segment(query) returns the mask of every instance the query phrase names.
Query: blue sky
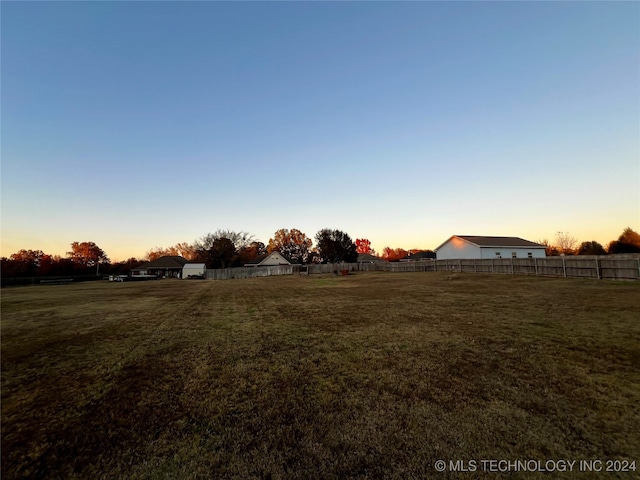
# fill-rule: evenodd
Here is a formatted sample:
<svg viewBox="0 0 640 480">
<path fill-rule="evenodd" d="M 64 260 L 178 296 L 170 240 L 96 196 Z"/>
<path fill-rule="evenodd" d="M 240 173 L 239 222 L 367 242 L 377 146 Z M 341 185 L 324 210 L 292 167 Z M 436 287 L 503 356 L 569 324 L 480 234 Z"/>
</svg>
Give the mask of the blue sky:
<svg viewBox="0 0 640 480">
<path fill-rule="evenodd" d="M 340 228 L 355 238 L 370 238 L 373 247 L 435 248 L 452 234 L 520 236 L 531 240 L 552 239 L 558 231 L 607 244 L 628 226 L 640 232 L 640 5 L 636 2 L 353 2 L 242 2 L 1 2 L 2 107 L 2 256 L 27 248 L 64 255 L 72 241 L 95 241 L 114 260 L 143 255 L 148 249 L 187 242 L 218 229 L 246 230 L 266 243 L 278 228 L 298 228 L 312 238 L 321 227 Z"/>
</svg>

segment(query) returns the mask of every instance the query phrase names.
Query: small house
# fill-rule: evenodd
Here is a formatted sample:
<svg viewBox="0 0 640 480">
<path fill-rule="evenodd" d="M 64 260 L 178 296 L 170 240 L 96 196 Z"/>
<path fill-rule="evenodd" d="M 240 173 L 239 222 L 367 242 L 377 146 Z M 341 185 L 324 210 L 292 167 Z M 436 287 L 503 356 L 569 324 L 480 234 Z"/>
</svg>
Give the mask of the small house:
<svg viewBox="0 0 640 480">
<path fill-rule="evenodd" d="M 430 251 L 415 251 L 411 252 L 405 257 L 398 260 L 401 262 L 413 262 L 418 261 L 435 260 L 436 256 L 435 252 L 428 250 Z"/>
<path fill-rule="evenodd" d="M 357 261 L 359 263 L 373 263 L 386 262 L 386 260 L 371 254 L 358 254 Z"/>
<path fill-rule="evenodd" d="M 517 237 L 479 236 L 455 235 L 447 240 L 435 249 L 437 259 L 478 259 L 501 258 L 546 258 L 545 247 L 546 246 Z"/>
<path fill-rule="evenodd" d="M 155 275 L 159 278 L 181 278 L 183 266 L 189 262 L 186 259 L 180 256 L 163 256 L 151 261 L 143 264 L 131 270 L 131 277 Z"/>
<path fill-rule="evenodd" d="M 245 267 L 277 266 L 287 265 L 291 265 L 297 263 L 281 254 L 277 251 L 273 251 L 273 252 L 259 256 L 253 260 L 244 264 Z"/>
</svg>

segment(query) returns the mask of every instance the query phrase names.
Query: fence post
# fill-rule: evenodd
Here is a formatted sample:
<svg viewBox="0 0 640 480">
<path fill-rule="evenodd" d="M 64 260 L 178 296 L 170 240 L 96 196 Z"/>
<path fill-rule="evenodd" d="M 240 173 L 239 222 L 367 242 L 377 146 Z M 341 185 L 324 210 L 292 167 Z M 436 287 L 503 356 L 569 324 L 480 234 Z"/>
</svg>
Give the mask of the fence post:
<svg viewBox="0 0 640 480">
<path fill-rule="evenodd" d="M 493 275 L 494 271 L 494 260 L 495 259 L 491 258 L 491 272 Z"/>
<path fill-rule="evenodd" d="M 596 258 L 595 256 L 596 277 L 596 278 L 600 279 L 601 278 L 600 273 L 599 265 L 597 256 Z"/>
<path fill-rule="evenodd" d="M 513 257 L 511 257 L 511 273 L 513 276 L 514 272 L 514 268 Z"/>
<path fill-rule="evenodd" d="M 534 267 L 535 275 L 538 276 L 537 260 L 534 256 Z"/>
<path fill-rule="evenodd" d="M 458 259 L 458 268 L 460 273 L 462 273 L 461 259 Z"/>
<path fill-rule="evenodd" d="M 637 259 L 638 263 L 638 268 L 639 280 L 640 278 L 640 258 Z"/>
<path fill-rule="evenodd" d="M 566 278 L 567 274 L 566 276 L 566 266 L 565 257 L 562 257 L 563 273 L 564 277 Z"/>
<path fill-rule="evenodd" d="M 475 258 L 474 261 L 474 273 L 477 273 L 477 262 Z"/>
</svg>

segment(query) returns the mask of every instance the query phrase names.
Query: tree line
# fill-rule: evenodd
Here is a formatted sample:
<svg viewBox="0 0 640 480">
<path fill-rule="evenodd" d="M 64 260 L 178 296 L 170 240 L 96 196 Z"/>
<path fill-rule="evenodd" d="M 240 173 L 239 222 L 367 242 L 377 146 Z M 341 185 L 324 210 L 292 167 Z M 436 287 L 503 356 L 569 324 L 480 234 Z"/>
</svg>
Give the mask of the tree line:
<svg viewBox="0 0 640 480">
<path fill-rule="evenodd" d="M 22 250 L 8 257 L 0 257 L 0 271 L 3 278 L 23 277 L 116 274 L 126 274 L 133 268 L 163 256 L 181 256 L 192 262 L 205 263 L 208 268 L 227 268 L 241 266 L 263 255 L 277 251 L 294 262 L 303 264 L 322 263 L 356 262 L 359 254 L 367 254 L 389 261 L 397 261 L 419 251 L 434 253 L 430 250 L 405 250 L 401 248 L 385 247 L 379 256 L 371 247 L 371 241 L 363 238 L 353 241 L 347 233 L 335 229 L 323 228 L 312 239 L 298 229 L 283 229 L 276 231 L 266 246 L 249 233 L 220 229 L 212 233 L 207 233 L 190 244 L 185 242 L 166 248 L 157 247 L 149 250 L 144 258 L 130 258 L 124 261 L 112 263 L 106 253 L 93 242 L 73 242 L 65 257 L 47 254 L 40 250 Z M 553 243 L 543 240 L 537 242 L 546 245 L 546 255 L 597 255 L 631 253 L 640 253 L 640 235 L 629 227 L 624 229 L 621 235 L 604 247 L 596 241 L 586 241 L 579 244 L 575 237 L 565 232 L 558 232 Z"/>
<path fill-rule="evenodd" d="M 334 229 L 324 228 L 315 235 L 316 244 L 298 229 L 281 229 L 276 232 L 267 245 L 257 240 L 251 233 L 226 230 L 218 230 L 212 233 L 207 233 L 190 244 L 185 242 L 166 248 L 157 247 L 148 251 L 144 258 L 132 257 L 124 261 L 112 263 L 106 253 L 93 242 L 73 242 L 70 250 L 65 257 L 47 254 L 40 250 L 22 250 L 8 257 L 0 257 L 0 270 L 3 278 L 16 277 L 67 276 L 110 274 L 124 274 L 146 262 L 151 261 L 163 256 L 182 256 L 191 262 L 205 263 L 208 268 L 227 268 L 241 266 L 265 254 L 277 251 L 294 262 L 302 263 L 355 262 L 358 254 L 356 244 L 347 233 Z"/>
<path fill-rule="evenodd" d="M 579 244 L 577 239 L 568 232 L 557 232 L 555 238 L 555 242 L 551 243 L 546 239 L 537 242 L 546 246 L 546 256 L 573 255 L 602 255 L 613 254 L 640 253 L 640 235 L 628 226 L 623 231 L 617 240 L 610 241 L 606 248 L 597 241 L 585 241 Z"/>
<path fill-rule="evenodd" d="M 46 254 L 41 250 L 29 250 L 23 249 L 7 258 L 5 257 L 0 258 L 0 264 L 1 274 L 3 278 L 15 277 L 58 276 L 97 275 L 105 271 L 111 271 L 119 265 L 112 265 L 106 253 L 97 245 L 93 242 L 72 242 L 71 248 L 66 257 Z"/>
<path fill-rule="evenodd" d="M 258 241 L 252 235 L 245 232 L 236 232 L 220 230 L 202 237 L 193 244 L 186 258 L 192 261 L 205 263 L 208 268 L 227 268 L 241 266 L 261 256 L 276 251 L 293 262 L 304 264 L 311 263 L 318 263 L 353 262 L 357 261 L 356 245 L 348 234 L 336 229 L 325 228 L 316 233 L 315 239 L 316 243 L 314 248 L 312 239 L 299 230 L 295 229 L 278 229 L 269 241 L 268 246 Z M 156 250 L 154 254 L 168 254 L 167 250 Z"/>
</svg>

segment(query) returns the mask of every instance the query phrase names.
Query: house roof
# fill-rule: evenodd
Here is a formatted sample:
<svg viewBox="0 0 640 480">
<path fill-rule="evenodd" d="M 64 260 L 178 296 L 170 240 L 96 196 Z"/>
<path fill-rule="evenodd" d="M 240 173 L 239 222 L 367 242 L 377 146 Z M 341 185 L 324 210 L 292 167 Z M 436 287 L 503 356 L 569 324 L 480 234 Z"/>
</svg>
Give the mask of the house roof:
<svg viewBox="0 0 640 480">
<path fill-rule="evenodd" d="M 201 268 L 206 268 L 206 267 L 205 263 L 187 263 L 182 267 Z"/>
<path fill-rule="evenodd" d="M 517 237 L 493 236 L 478 236 L 458 235 L 454 235 L 435 249 L 436 251 L 448 242 L 453 238 L 458 238 L 480 247 L 496 247 L 545 248 L 547 248 L 543 245 Z"/>
<path fill-rule="evenodd" d="M 257 265 L 259 264 L 265 259 L 272 254 L 263 254 L 258 256 L 252 260 L 244 263 L 244 265 Z"/>
<path fill-rule="evenodd" d="M 435 259 L 436 257 L 435 252 L 429 251 L 420 251 L 408 255 L 400 260 L 401 261 L 415 261 L 431 259 Z"/>
<path fill-rule="evenodd" d="M 183 266 L 189 262 L 186 259 L 180 256 L 164 256 L 156 259 L 150 262 L 145 263 L 131 270 L 165 269 L 182 269 Z"/>
<path fill-rule="evenodd" d="M 358 254 L 357 261 L 357 262 L 361 263 L 362 262 L 380 262 L 385 261 L 385 260 L 370 254 Z"/>
</svg>

